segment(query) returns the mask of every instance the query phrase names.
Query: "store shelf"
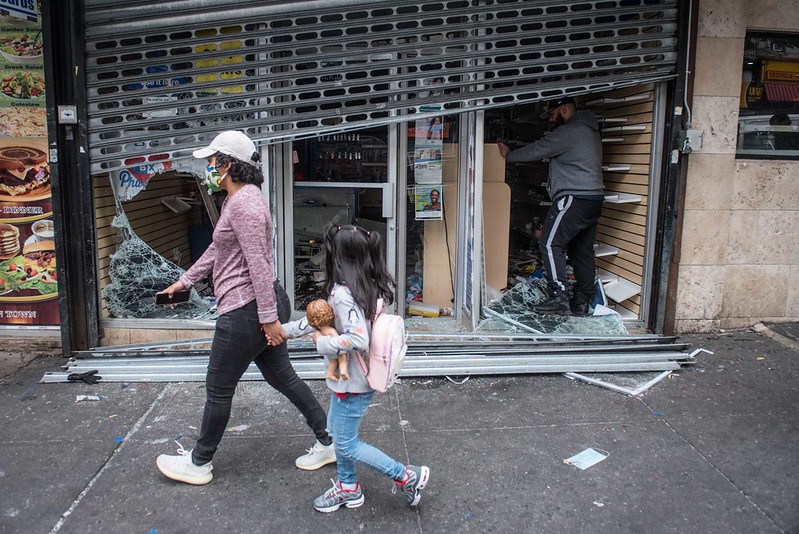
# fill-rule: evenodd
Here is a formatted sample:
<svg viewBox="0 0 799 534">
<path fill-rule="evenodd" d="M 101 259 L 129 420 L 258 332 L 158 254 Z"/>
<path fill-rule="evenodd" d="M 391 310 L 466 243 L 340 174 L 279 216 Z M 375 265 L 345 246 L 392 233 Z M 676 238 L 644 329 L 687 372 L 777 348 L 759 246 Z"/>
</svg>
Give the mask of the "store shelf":
<svg viewBox="0 0 799 534">
<path fill-rule="evenodd" d="M 631 170 L 631 165 L 627 164 L 611 164 L 602 166 L 602 171 L 607 172 L 627 172 Z"/>
<path fill-rule="evenodd" d="M 642 200 L 642 196 L 638 195 L 623 193 L 612 193 L 608 194 L 604 197 L 605 202 L 612 203 L 620 204 L 625 203 L 640 203 Z"/>
<path fill-rule="evenodd" d="M 621 306 L 616 306 L 612 309 L 616 312 L 621 316 L 622 320 L 630 321 L 639 319 L 638 315 L 631 311 Z"/>
<path fill-rule="evenodd" d="M 636 124 L 634 125 L 628 125 L 607 127 L 601 128 L 602 134 L 612 133 L 627 132 L 643 132 L 647 130 L 647 125 L 643 124 Z"/>
<path fill-rule="evenodd" d="M 640 286 L 614 274 L 598 268 L 598 274 L 607 298 L 615 302 L 622 302 L 636 295 L 640 294 L 641 290 Z"/>
<path fill-rule="evenodd" d="M 619 249 L 610 245 L 603 243 L 594 243 L 594 252 L 596 257 L 601 257 L 617 255 L 619 253 Z"/>
</svg>

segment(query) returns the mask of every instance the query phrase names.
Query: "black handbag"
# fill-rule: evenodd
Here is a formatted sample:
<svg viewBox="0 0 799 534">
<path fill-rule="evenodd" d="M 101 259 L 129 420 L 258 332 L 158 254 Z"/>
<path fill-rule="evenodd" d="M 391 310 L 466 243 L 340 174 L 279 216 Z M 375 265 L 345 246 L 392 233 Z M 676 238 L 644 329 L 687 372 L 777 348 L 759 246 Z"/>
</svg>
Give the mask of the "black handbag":
<svg viewBox="0 0 799 534">
<path fill-rule="evenodd" d="M 292 311 L 292 304 L 287 293 L 278 280 L 275 280 L 273 285 L 276 297 L 276 303 L 278 318 L 281 323 L 287 323 L 290 319 Z"/>
</svg>

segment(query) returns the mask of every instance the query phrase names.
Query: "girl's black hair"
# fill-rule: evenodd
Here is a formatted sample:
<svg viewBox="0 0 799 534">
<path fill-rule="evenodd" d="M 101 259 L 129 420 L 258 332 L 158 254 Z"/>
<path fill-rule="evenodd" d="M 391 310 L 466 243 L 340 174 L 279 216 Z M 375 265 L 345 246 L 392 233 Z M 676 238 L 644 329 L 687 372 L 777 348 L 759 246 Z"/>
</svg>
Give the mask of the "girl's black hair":
<svg viewBox="0 0 799 534">
<path fill-rule="evenodd" d="M 229 155 L 217 152 L 215 155 L 217 168 L 226 164 L 231 164 L 228 173 L 234 183 L 238 183 L 253 184 L 260 187 L 264 182 L 264 178 L 260 168 L 252 164 L 241 161 L 234 156 Z M 259 157 L 257 152 L 253 154 L 253 161 L 258 161 Z"/>
<path fill-rule="evenodd" d="M 363 311 L 367 320 L 372 320 L 376 311 L 376 300 L 381 297 L 387 305 L 393 304 L 395 282 L 387 270 L 379 232 L 370 232 L 361 227 L 353 225 L 337 226 L 328 224 L 324 233 L 326 256 L 325 264 L 326 278 L 324 289 L 325 295 L 330 295 L 335 283 L 346 285 L 350 290 L 355 301 Z"/>
</svg>

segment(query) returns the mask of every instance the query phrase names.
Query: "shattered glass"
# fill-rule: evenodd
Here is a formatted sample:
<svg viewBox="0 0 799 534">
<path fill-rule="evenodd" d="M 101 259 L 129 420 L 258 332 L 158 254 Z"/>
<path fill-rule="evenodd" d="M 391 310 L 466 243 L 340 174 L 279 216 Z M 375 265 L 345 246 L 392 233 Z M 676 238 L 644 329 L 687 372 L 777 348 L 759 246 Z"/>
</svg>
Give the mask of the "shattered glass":
<svg viewBox="0 0 799 534">
<path fill-rule="evenodd" d="M 174 305 L 174 308 L 160 306 L 155 304 L 155 294 L 163 290 L 176 281 L 185 271 L 159 254 L 136 235 L 124 213 L 117 213 L 112 222 L 112 226 L 118 229 L 123 240 L 116 250 L 110 257 L 110 275 L 111 281 L 104 289 L 104 295 L 109 310 L 114 317 L 149 318 L 213 319 L 213 301 L 204 299 L 193 288 L 188 302 Z"/>
<path fill-rule="evenodd" d="M 554 334 L 571 334 L 593 336 L 621 336 L 629 335 L 621 317 L 616 314 L 597 316 L 565 316 L 535 313 L 532 307 L 547 300 L 546 282 L 542 279 L 531 279 L 513 286 L 498 299 L 491 302 L 483 309 L 487 319 L 478 324 L 477 331 L 516 333 Z"/>
</svg>

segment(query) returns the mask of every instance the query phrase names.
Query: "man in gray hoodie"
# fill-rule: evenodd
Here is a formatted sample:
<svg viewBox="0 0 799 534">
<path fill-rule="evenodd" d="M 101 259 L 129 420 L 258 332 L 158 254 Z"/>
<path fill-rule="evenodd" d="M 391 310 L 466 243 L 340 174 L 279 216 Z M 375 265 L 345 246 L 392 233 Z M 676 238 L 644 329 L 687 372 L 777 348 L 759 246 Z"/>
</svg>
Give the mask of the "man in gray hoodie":
<svg viewBox="0 0 799 534">
<path fill-rule="evenodd" d="M 537 312 L 563 315 L 587 313 L 589 304 L 593 297 L 596 267 L 593 245 L 604 198 L 602 167 L 602 146 L 597 120 L 591 112 L 577 109 L 574 100 L 569 97 L 563 97 L 549 102 L 541 118 L 548 118 L 552 130 L 544 137 L 529 145 L 512 151 L 503 142 L 498 142 L 499 150 L 508 163 L 536 161 L 549 158 L 548 193 L 552 203 L 544 223 L 539 245 L 552 299 L 535 307 Z M 575 294 L 569 299 L 566 270 L 566 253 L 573 268 L 576 281 Z"/>
</svg>

